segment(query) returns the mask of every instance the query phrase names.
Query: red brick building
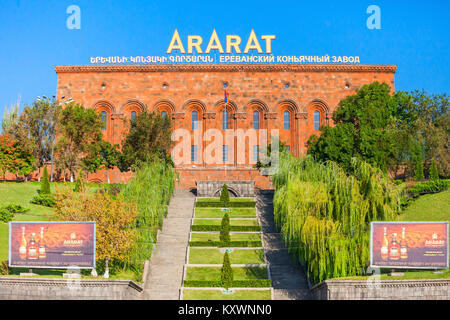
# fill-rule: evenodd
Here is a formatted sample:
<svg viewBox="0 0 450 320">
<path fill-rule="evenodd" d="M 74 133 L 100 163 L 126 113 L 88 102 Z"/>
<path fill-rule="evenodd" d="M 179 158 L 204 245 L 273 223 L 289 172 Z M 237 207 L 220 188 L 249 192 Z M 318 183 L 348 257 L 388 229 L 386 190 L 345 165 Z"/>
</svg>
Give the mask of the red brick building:
<svg viewBox="0 0 450 320">
<path fill-rule="evenodd" d="M 281 141 L 288 146 L 292 153 L 298 156 L 306 152 L 305 144 L 311 134 L 318 133 L 319 125 L 330 124 L 332 114 L 341 99 L 352 94 L 363 85 L 376 81 L 386 82 L 394 92 L 394 76 L 397 66 L 389 65 L 119 65 L 55 66 L 58 77 L 57 88 L 57 99 L 64 102 L 70 99 L 87 107 L 96 109 L 101 114 L 105 124 L 103 132 L 106 140 L 115 144 L 120 144 L 129 125 L 129 119 L 147 108 L 151 111 L 161 112 L 173 119 L 174 129 L 185 129 L 192 133 L 195 119 L 201 123 L 201 132 L 214 128 L 223 132 L 226 125 L 230 129 L 278 129 Z M 196 180 L 254 180 L 257 188 L 270 188 L 269 178 L 261 176 L 251 163 L 251 158 L 255 151 L 254 146 L 246 145 L 245 150 L 249 160 L 243 164 L 237 162 L 235 153 L 226 165 L 196 161 L 198 163 L 176 166 L 180 176 L 180 185 L 187 188 L 195 187 Z M 109 173 L 112 183 L 126 182 L 131 173 L 121 173 L 116 169 Z M 229 102 L 224 121 L 224 87 L 229 92 Z M 106 176 L 104 171 L 89 177 L 91 181 L 104 180 Z M 192 153 L 201 152 L 206 146 L 204 141 L 201 146 L 192 147 Z M 236 143 L 231 148 L 237 149 Z M 194 161 L 198 156 L 191 156 Z"/>
</svg>

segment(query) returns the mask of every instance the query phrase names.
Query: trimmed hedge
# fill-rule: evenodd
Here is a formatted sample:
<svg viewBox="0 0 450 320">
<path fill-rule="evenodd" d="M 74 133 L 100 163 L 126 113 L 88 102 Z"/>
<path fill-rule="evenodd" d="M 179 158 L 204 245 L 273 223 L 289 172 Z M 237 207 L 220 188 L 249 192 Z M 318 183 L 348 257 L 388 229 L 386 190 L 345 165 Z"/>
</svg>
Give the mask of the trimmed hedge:
<svg viewBox="0 0 450 320">
<path fill-rule="evenodd" d="M 251 280 L 233 280 L 231 287 L 234 288 L 248 288 L 252 287 L 259 288 L 267 288 L 271 287 L 271 279 L 253 279 Z M 222 286 L 221 281 L 207 280 L 184 280 L 183 284 L 185 288 L 186 287 L 208 287 L 221 288 Z"/>
<path fill-rule="evenodd" d="M 191 228 L 192 231 L 221 231 L 221 226 L 219 225 L 192 225 Z M 262 231 L 262 227 L 260 226 L 230 226 L 230 231 L 241 232 L 247 231 L 258 232 Z"/>
<path fill-rule="evenodd" d="M 55 201 L 52 197 L 51 195 L 40 195 L 33 197 L 33 198 L 30 202 L 30 203 L 48 207 L 52 207 L 54 206 L 56 202 Z"/>
<path fill-rule="evenodd" d="M 262 247 L 262 241 L 258 240 L 260 241 L 230 241 L 227 246 L 228 247 Z M 190 241 L 188 246 L 195 247 L 221 247 L 222 244 L 221 241 Z"/>
<path fill-rule="evenodd" d="M 252 201 L 247 201 L 249 202 L 231 202 L 226 206 L 229 208 L 240 208 L 249 207 L 251 208 L 256 207 L 256 202 Z M 218 208 L 222 208 L 224 207 L 222 203 L 220 202 L 198 202 L 198 200 L 195 204 L 196 207 L 207 207 Z"/>
<path fill-rule="evenodd" d="M 444 179 L 440 180 L 432 180 L 424 182 L 419 183 L 414 186 L 407 191 L 410 193 L 430 193 L 443 191 L 448 189 L 450 185 L 450 179 Z"/>
</svg>

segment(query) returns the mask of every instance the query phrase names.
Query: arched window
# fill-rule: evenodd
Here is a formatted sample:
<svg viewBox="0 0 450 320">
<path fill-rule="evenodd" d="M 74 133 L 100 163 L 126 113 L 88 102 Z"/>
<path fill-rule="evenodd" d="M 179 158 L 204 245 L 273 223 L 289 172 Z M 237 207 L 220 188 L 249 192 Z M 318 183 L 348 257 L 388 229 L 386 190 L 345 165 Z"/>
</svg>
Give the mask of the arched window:
<svg viewBox="0 0 450 320">
<path fill-rule="evenodd" d="M 163 118 L 167 117 L 167 111 L 163 110 L 161 113 L 161 115 Z"/>
<path fill-rule="evenodd" d="M 192 120 L 191 118 L 192 123 L 191 127 L 193 131 L 194 130 L 197 129 L 198 113 L 198 112 L 194 110 L 193 112 L 192 110 Z"/>
<path fill-rule="evenodd" d="M 107 128 L 107 113 L 106 111 L 102 111 L 101 114 L 101 120 L 103 124 L 102 129 L 102 130 L 106 130 Z"/>
<path fill-rule="evenodd" d="M 135 125 L 136 115 L 137 114 L 136 111 L 132 111 L 130 115 L 131 128 L 134 129 L 135 129 Z"/>
<path fill-rule="evenodd" d="M 253 129 L 258 130 L 259 130 L 259 113 L 256 109 L 253 113 Z"/>
<path fill-rule="evenodd" d="M 320 116 L 320 112 L 316 110 L 315 112 L 314 110 L 314 130 L 319 130 L 320 128 L 320 120 L 321 122 Z"/>
<path fill-rule="evenodd" d="M 222 114 L 222 126 L 224 130 L 227 129 L 228 129 L 228 111 L 225 109 Z"/>
<path fill-rule="evenodd" d="M 290 128 L 290 115 L 289 110 L 288 112 L 287 110 L 283 112 L 283 129 L 285 130 L 289 130 Z"/>
</svg>

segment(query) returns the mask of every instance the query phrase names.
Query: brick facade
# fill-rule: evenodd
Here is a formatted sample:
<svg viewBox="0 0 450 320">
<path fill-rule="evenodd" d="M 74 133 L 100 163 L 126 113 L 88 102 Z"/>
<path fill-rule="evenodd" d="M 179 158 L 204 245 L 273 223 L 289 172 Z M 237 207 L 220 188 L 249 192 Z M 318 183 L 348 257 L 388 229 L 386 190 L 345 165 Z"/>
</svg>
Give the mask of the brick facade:
<svg viewBox="0 0 450 320">
<path fill-rule="evenodd" d="M 331 124 L 331 115 L 341 99 L 356 92 L 361 86 L 375 81 L 386 82 L 394 92 L 394 76 L 397 66 L 389 65 L 91 65 L 87 66 L 55 66 L 58 77 L 57 88 L 57 99 L 64 102 L 71 98 L 76 102 L 103 113 L 106 118 L 105 140 L 120 145 L 129 126 L 129 120 L 133 112 L 140 113 L 146 106 L 150 111 L 165 112 L 172 118 L 174 129 L 184 128 L 192 133 L 192 111 L 196 111 L 203 132 L 214 127 L 222 132 L 222 114 L 224 107 L 224 86 L 229 91 L 229 129 L 248 129 L 253 127 L 254 111 L 258 111 L 257 116 L 260 129 L 278 129 L 282 143 L 288 145 L 293 154 L 299 156 L 306 152 L 305 143 L 311 134 L 318 133 L 314 128 L 314 112 L 320 114 L 320 124 Z M 252 147 L 247 142 L 245 149 L 247 159 L 245 163 L 238 163 L 236 157 L 230 159 L 226 171 L 223 164 L 206 164 L 204 159 L 193 165 L 181 165 L 176 169 L 179 173 L 179 185 L 186 188 L 195 188 L 195 180 L 255 180 L 255 187 L 265 189 L 270 188 L 271 184 L 269 177 L 262 177 L 257 170 L 252 168 Z M 112 170 L 109 174 L 111 182 L 126 182 L 131 174 L 122 174 L 117 170 Z M 100 172 L 88 178 L 92 181 L 106 180 L 106 173 Z M 208 145 L 204 142 L 198 149 L 198 153 Z M 289 123 L 289 129 L 284 129 L 284 120 Z M 232 147 L 236 154 L 237 140 Z M 195 144 L 192 137 L 191 145 Z"/>
</svg>

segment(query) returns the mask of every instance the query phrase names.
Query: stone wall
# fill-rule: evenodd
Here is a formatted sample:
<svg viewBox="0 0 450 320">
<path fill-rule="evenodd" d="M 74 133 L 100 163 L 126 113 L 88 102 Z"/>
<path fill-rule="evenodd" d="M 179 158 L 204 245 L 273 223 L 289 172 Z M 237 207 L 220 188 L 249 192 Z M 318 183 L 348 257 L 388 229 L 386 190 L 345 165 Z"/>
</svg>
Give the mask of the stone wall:
<svg viewBox="0 0 450 320">
<path fill-rule="evenodd" d="M 0 300 L 79 300 L 130 300 L 141 299 L 142 291 L 142 287 L 130 280 L 120 280 L 62 279 L 38 278 L 0 277 Z"/>
<path fill-rule="evenodd" d="M 255 197 L 254 186 L 254 181 L 197 181 L 197 197 L 219 197 L 223 185 L 226 184 L 229 190 L 230 196 L 243 197 Z"/>
<path fill-rule="evenodd" d="M 450 279 L 432 279 L 410 280 L 381 280 L 377 287 L 375 283 L 370 283 L 365 280 L 327 280 L 313 287 L 312 292 L 314 299 L 321 300 L 450 300 Z"/>
</svg>

